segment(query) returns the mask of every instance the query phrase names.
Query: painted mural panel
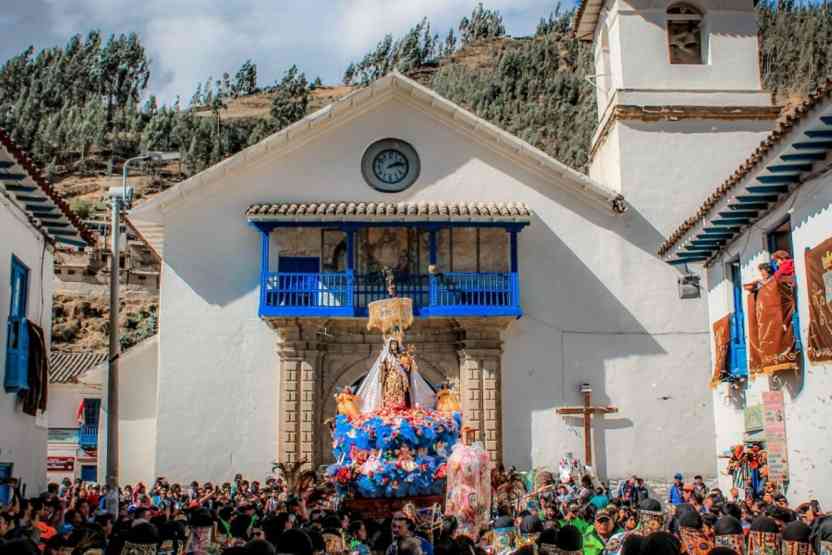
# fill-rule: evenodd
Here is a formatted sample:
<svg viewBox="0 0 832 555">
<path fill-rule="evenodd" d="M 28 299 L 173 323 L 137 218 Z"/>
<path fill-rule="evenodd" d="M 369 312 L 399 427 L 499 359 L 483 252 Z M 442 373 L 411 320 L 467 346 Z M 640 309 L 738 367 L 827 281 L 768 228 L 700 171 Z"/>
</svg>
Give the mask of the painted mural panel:
<svg viewBox="0 0 832 555">
<path fill-rule="evenodd" d="M 832 237 L 822 242 L 814 248 L 806 251 L 805 256 L 806 276 L 810 317 L 807 353 L 809 359 L 813 362 L 819 362 L 832 361 Z"/>
</svg>

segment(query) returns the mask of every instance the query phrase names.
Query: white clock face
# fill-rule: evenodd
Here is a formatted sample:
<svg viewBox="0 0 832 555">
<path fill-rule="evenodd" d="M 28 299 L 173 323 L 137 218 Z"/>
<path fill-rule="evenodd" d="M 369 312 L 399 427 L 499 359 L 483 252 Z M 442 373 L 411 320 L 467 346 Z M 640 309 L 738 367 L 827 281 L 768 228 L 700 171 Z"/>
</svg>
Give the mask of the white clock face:
<svg viewBox="0 0 832 555">
<path fill-rule="evenodd" d="M 409 169 L 409 164 L 407 158 L 400 151 L 391 149 L 381 151 L 376 157 L 373 162 L 373 172 L 378 179 L 388 184 L 396 184 L 402 181 L 408 173 Z"/>
<path fill-rule="evenodd" d="M 418 154 L 411 144 L 399 139 L 389 138 L 376 141 L 367 147 L 362 156 L 361 165 L 361 172 L 366 182 L 376 190 L 385 193 L 397 193 L 403 191 L 414 184 L 419 177 L 421 164 Z"/>
</svg>

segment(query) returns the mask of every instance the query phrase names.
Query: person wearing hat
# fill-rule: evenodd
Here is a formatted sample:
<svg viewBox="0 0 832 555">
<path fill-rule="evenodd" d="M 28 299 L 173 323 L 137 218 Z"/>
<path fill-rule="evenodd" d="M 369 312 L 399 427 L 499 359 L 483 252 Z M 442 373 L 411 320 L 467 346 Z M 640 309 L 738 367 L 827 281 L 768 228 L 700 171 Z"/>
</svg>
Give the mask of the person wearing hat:
<svg viewBox="0 0 832 555">
<path fill-rule="evenodd" d="M 677 473 L 674 477 L 674 481 L 668 492 L 668 501 L 670 504 L 675 506 L 684 503 L 683 488 L 683 476 L 681 473 Z"/>
<path fill-rule="evenodd" d="M 782 533 L 782 555 L 812 555 L 811 534 L 812 531 L 810 527 L 801 521 L 794 521 L 784 526 Z"/>
<path fill-rule="evenodd" d="M 775 520 L 766 516 L 760 516 L 752 521 L 748 539 L 748 555 L 779 555 L 781 548 L 781 539 L 780 528 Z"/>
<path fill-rule="evenodd" d="M 679 533 L 683 548 L 683 551 L 690 555 L 706 555 L 714 546 L 713 542 L 703 530 L 704 525 L 702 516 L 694 509 L 690 509 L 682 512 L 679 516 Z"/>
<path fill-rule="evenodd" d="M 729 515 L 724 515 L 718 519 L 714 526 L 714 542 L 717 547 L 726 547 L 731 549 L 739 555 L 745 555 L 745 538 L 741 521 L 733 516 Z"/>
<path fill-rule="evenodd" d="M 615 521 L 607 508 L 596 512 L 593 526 L 589 528 L 584 532 L 582 540 L 584 555 L 602 555 L 606 550 L 607 544 L 616 533 Z"/>
</svg>

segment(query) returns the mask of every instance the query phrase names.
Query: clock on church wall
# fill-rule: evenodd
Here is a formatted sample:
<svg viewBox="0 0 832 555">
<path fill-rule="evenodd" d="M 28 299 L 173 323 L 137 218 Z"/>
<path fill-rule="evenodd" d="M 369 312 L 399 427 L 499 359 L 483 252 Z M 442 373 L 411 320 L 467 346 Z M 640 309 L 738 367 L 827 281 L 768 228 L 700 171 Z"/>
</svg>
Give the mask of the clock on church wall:
<svg viewBox="0 0 832 555">
<path fill-rule="evenodd" d="M 418 154 L 411 144 L 398 139 L 388 138 L 373 142 L 363 153 L 361 168 L 364 179 L 370 186 L 382 192 L 400 192 L 408 188 L 418 179 L 420 171 L 420 162 Z"/>
</svg>

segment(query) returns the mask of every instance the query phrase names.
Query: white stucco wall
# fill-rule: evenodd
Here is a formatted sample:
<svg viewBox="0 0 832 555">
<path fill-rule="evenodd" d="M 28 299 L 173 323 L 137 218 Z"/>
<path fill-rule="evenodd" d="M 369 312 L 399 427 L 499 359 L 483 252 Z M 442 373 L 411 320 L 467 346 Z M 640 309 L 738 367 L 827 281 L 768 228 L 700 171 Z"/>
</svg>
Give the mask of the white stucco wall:
<svg viewBox="0 0 832 555">
<path fill-rule="evenodd" d="M 152 482 L 155 478 L 155 452 L 157 376 L 158 360 L 158 336 L 138 344 L 121 355 L 119 369 L 119 475 L 120 483 Z M 54 384 L 48 402 L 49 428 L 77 428 L 76 411 L 81 401 L 86 398 L 102 398 L 102 411 L 99 429 L 99 481 L 103 481 L 105 474 L 104 470 L 106 438 L 104 416 L 107 365 L 103 364 L 79 376 L 78 384 Z M 49 444 L 50 455 L 77 456 L 77 449 L 63 444 Z M 80 469 L 76 464 L 75 474 L 80 476 Z"/>
<path fill-rule="evenodd" d="M 286 155 L 235 168 L 221 183 L 209 184 L 178 203 L 166 214 L 165 256 L 161 295 L 161 324 L 156 471 L 172 479 L 226 479 L 237 471 L 262 477 L 276 453 L 276 402 L 278 381 L 274 334 L 257 317 L 259 257 L 259 235 L 247 225 L 241 213 L 252 203 L 287 200 L 370 200 L 525 201 L 536 211 L 531 226 L 520 234 L 521 301 L 527 314 L 505 332 L 503 371 L 504 462 L 524 467 L 556 463 L 565 451 L 583 452 L 579 425 L 554 415 L 558 406 L 579 403 L 578 383 L 592 383 L 595 402 L 616 404 L 621 412 L 595 425 L 597 469 L 602 476 L 619 477 L 635 472 L 648 478 L 666 478 L 677 471 L 713 474 L 712 402 L 706 389 L 708 348 L 704 302 L 678 300 L 675 272 L 654 255 L 660 237 L 638 203 L 628 215 L 618 217 L 569 193 L 405 103 L 394 99 Z M 383 196 L 364 184 L 360 174 L 360 157 L 367 144 L 390 135 L 411 142 L 421 156 L 422 172 L 417 184 L 404 193 Z M 638 200 L 658 214 L 668 206 L 670 182 L 652 200 Z"/>
<path fill-rule="evenodd" d="M 832 389 L 832 364 L 810 363 L 804 352 L 800 377 L 790 373 L 779 373 L 775 379 L 760 377 L 749 383 L 744 402 L 731 402 L 726 384 L 721 385 L 714 393 L 715 418 L 717 429 L 717 455 L 742 441 L 744 428 L 743 408 L 761 403 L 761 392 L 777 389 L 784 391 L 787 440 L 791 481 L 788 490 L 789 502 L 796 504 L 816 497 L 824 507 L 832 504 L 832 490 L 824 480 L 832 473 L 832 444 L 829 426 L 829 396 Z M 806 285 L 804 251 L 832 236 L 832 174 L 827 173 L 801 186 L 797 193 L 735 241 L 727 251 L 708 271 L 710 319 L 712 323 L 733 310 L 729 279 L 724 268 L 729 261 L 739 258 L 743 282 L 747 283 L 758 277 L 757 264 L 770 260 L 765 238 L 767 232 L 781 223 L 789 215 L 791 220 L 799 303 L 800 331 L 804 346 L 808 336 L 809 317 Z M 719 479 L 724 487 L 730 487 L 730 477 L 724 475 Z"/>
<path fill-rule="evenodd" d="M 5 362 L 7 323 L 10 307 L 10 287 L 11 257 L 16 255 L 29 269 L 29 288 L 27 318 L 44 329 L 48 342 L 51 332 L 51 309 L 53 290 L 53 254 L 42 235 L 29 224 L 24 214 L 4 197 L 0 196 L 0 270 L 0 352 L 0 377 L 5 376 Z M 47 425 L 45 416 L 33 417 L 22 412 L 14 394 L 6 393 L 0 385 L 0 463 L 13 463 L 13 474 L 21 479 L 27 488 L 27 493 L 35 495 L 46 490 Z"/>
<path fill-rule="evenodd" d="M 701 65 L 670 64 L 666 23 L 666 10 L 675 0 L 652 2 L 641 0 L 617 0 L 611 3 L 608 21 L 612 49 L 621 55 L 613 57 L 611 68 L 613 88 L 632 89 L 690 91 L 721 90 L 747 91 L 759 90 L 760 84 L 757 51 L 757 26 L 752 0 L 696 0 L 685 2 L 700 8 L 704 14 L 703 27 L 705 58 L 706 63 Z"/>
</svg>

